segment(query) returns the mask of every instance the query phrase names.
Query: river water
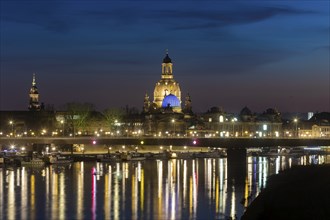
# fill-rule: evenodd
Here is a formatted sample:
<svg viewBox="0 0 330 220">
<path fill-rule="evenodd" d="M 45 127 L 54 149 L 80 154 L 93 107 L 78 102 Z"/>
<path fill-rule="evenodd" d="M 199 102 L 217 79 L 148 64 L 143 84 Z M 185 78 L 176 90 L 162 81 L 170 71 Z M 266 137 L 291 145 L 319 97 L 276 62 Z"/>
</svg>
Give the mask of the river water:
<svg viewBox="0 0 330 220">
<path fill-rule="evenodd" d="M 138 162 L 105 163 L 93 162 L 77 162 L 70 165 L 60 166 L 42 166 L 4 167 L 0 168 L 0 219 L 136 219 L 217 219 L 240 218 L 246 207 L 266 185 L 267 177 L 291 166 L 315 163 L 329 163 L 330 159 L 325 156 L 306 156 L 298 158 L 277 157 L 273 158 L 248 156 L 247 160 L 245 184 L 237 185 L 227 178 L 228 169 L 226 158 L 206 159 L 191 159 L 149 160 Z"/>
</svg>

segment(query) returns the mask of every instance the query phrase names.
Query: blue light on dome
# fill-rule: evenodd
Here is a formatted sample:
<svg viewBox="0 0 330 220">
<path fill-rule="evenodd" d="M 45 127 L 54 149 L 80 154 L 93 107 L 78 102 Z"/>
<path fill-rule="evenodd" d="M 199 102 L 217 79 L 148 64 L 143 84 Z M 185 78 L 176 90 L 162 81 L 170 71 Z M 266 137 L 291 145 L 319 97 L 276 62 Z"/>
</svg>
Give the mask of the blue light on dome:
<svg viewBox="0 0 330 220">
<path fill-rule="evenodd" d="M 162 108 L 164 108 L 168 107 L 168 106 L 173 108 L 174 107 L 180 107 L 180 102 L 178 98 L 174 95 L 172 94 L 167 95 L 163 100 L 162 103 Z"/>
</svg>

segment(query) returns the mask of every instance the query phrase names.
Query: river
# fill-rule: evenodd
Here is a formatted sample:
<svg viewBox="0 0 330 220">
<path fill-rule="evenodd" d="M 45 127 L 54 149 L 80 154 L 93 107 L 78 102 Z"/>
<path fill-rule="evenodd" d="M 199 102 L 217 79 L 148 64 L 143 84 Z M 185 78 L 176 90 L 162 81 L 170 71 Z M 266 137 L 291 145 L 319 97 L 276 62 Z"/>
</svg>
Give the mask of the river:
<svg viewBox="0 0 330 220">
<path fill-rule="evenodd" d="M 70 165 L 58 166 L 41 166 L 5 167 L 0 168 L 0 219 L 136 219 L 217 219 L 240 218 L 244 212 L 245 208 L 259 193 L 266 185 L 267 177 L 295 165 L 330 163 L 330 158 L 323 156 L 304 156 L 299 158 L 277 157 L 256 157 L 248 156 L 247 160 L 245 184 L 237 185 L 227 178 L 227 158 L 205 159 L 146 160 L 139 162 L 104 163 L 94 162 L 75 162 Z"/>
</svg>

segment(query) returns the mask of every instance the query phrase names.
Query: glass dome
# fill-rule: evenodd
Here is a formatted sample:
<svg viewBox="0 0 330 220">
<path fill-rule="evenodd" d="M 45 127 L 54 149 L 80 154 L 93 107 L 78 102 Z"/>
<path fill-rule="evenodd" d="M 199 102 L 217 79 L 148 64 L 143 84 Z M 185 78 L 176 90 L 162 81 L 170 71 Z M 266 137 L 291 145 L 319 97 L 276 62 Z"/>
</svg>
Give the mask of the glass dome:
<svg viewBox="0 0 330 220">
<path fill-rule="evenodd" d="M 167 95 L 165 98 L 164 98 L 162 102 L 162 106 L 163 108 L 170 107 L 174 108 L 176 107 L 180 107 L 180 102 L 178 98 L 174 95 L 172 94 Z"/>
</svg>

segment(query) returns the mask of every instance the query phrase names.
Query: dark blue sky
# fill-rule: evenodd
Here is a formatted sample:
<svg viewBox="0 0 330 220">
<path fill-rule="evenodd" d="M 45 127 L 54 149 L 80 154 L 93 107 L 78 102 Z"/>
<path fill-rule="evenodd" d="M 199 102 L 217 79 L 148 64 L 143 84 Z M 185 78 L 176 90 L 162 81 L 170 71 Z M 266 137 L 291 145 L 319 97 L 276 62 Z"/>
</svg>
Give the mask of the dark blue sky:
<svg viewBox="0 0 330 220">
<path fill-rule="evenodd" d="M 218 106 L 229 112 L 239 112 L 246 104 L 252 111 L 261 112 L 270 107 L 276 108 L 282 112 L 321 111 L 330 111 L 329 34 L 330 28 L 329 19 L 329 1 L 152 1 L 22 1 L 2 0 L 0 10 L 1 15 L 0 50 L 1 59 L 0 110 L 26 110 L 28 105 L 28 91 L 31 86 L 32 74 L 36 73 L 41 102 L 59 107 L 68 102 L 76 101 L 94 103 L 98 110 L 110 107 L 132 106 L 142 109 L 144 95 L 147 91 L 152 98 L 155 83 L 161 78 L 161 63 L 167 48 L 173 63 L 174 78 L 181 84 L 182 96 L 190 93 L 193 103 L 193 110 L 198 112 L 205 111 L 213 106 Z"/>
</svg>

